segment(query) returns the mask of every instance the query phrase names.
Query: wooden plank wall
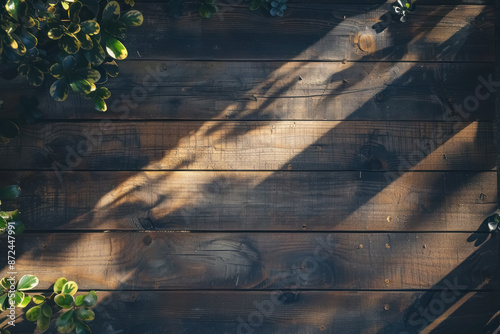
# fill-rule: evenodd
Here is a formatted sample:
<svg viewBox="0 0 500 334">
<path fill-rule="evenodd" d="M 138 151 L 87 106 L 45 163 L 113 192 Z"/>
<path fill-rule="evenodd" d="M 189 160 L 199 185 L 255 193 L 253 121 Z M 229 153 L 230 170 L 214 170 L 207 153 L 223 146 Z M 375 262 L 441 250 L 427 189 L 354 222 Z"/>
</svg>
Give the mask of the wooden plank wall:
<svg viewBox="0 0 500 334">
<path fill-rule="evenodd" d="M 163 1 L 137 1 L 146 18 L 144 26 L 129 32 L 130 59 L 122 62 L 120 77 L 108 83 L 113 95 L 106 114 L 94 113 L 86 100 L 73 96 L 64 104 L 54 102 L 17 79 L 13 82 L 0 81 L 0 99 L 4 100 L 7 116 L 21 94 L 37 94 L 44 120 L 22 128 L 22 135 L 1 148 L 0 182 L 18 182 L 23 190 L 19 200 L 2 204 L 21 208 L 28 231 L 18 240 L 18 272 L 37 274 L 44 290 L 60 275 L 78 282 L 82 290 L 98 289 L 100 301 L 92 328 L 98 333 L 491 333 L 498 327 L 498 239 L 487 236 L 482 222 L 497 206 L 495 99 L 484 87 L 478 108 L 469 112 L 462 106 L 478 93 L 477 87 L 495 71 L 495 13 L 493 0 L 420 0 L 418 10 L 406 24 L 393 23 L 379 34 L 372 28 L 389 9 L 389 3 L 375 0 L 291 1 L 284 18 L 272 19 L 248 10 L 245 4 L 225 6 L 222 14 L 206 21 L 191 13 L 179 19 L 169 18 Z M 12 333 L 32 333 L 33 325 L 19 324 Z"/>
</svg>

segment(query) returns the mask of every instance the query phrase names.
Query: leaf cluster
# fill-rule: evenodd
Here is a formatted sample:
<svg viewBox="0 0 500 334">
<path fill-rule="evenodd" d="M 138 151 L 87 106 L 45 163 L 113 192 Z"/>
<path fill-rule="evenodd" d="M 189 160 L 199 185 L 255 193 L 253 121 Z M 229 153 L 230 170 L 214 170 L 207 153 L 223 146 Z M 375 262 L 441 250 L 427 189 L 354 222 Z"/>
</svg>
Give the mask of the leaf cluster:
<svg viewBox="0 0 500 334">
<path fill-rule="evenodd" d="M 3 292 L 0 298 L 0 310 L 3 311 L 7 310 L 11 305 L 22 308 L 26 307 L 30 303 L 31 299 L 30 295 L 26 295 L 24 291 L 31 290 L 38 285 L 39 281 L 37 277 L 32 275 L 25 275 L 17 282 L 13 281 L 8 277 L 3 278 L 0 282 L 0 285 L 3 290 Z"/>
<path fill-rule="evenodd" d="M 0 0 L 4 6 L 0 6 L 0 62 L 16 63 L 18 73 L 34 86 L 40 86 L 48 78 L 52 77 L 53 82 L 50 88 L 50 94 L 56 101 L 65 101 L 70 92 L 79 93 L 93 102 L 96 110 L 101 111 L 108 110 L 105 101 L 110 95 L 108 88 L 97 86 L 106 83 L 107 79 L 118 75 L 118 66 L 115 60 L 124 60 L 129 54 L 123 42 L 127 38 L 128 28 L 143 25 L 143 16 L 139 11 L 131 9 L 135 1 L 126 0 L 121 4 L 116 0 Z"/>
<path fill-rule="evenodd" d="M 95 291 L 91 291 L 84 295 L 75 296 L 78 290 L 78 286 L 76 282 L 67 280 L 66 278 L 59 278 L 55 283 L 53 289 L 54 293 L 48 298 L 42 295 L 34 295 L 33 300 L 36 305 L 26 312 L 26 320 L 36 322 L 37 328 L 41 333 L 49 329 L 51 317 L 62 309 L 62 313 L 55 322 L 56 328 L 59 333 L 70 333 L 74 331 L 78 334 L 86 334 L 91 333 L 90 327 L 86 323 L 95 319 L 95 314 L 90 308 L 96 304 L 97 300 L 97 295 Z M 56 312 L 53 311 L 56 307 Z"/>
<path fill-rule="evenodd" d="M 408 14 L 414 11 L 415 7 L 414 0 L 397 0 L 397 1 L 393 3 L 392 8 L 393 14 L 397 16 L 401 22 L 406 22 Z"/>
<path fill-rule="evenodd" d="M 19 210 L 9 211 L 0 211 L 0 235 L 7 231 L 9 235 L 17 235 L 21 234 L 24 230 L 24 224 L 22 224 L 20 220 L 21 216 Z M 19 186 L 15 185 L 11 185 L 4 187 L 0 187 L 0 200 L 12 200 L 16 199 L 20 194 L 21 190 Z M 0 202 L 1 207 L 1 201 Z"/>
<path fill-rule="evenodd" d="M 252 0 L 250 4 L 250 9 L 252 10 L 256 10 L 260 8 L 264 8 L 267 12 L 268 11 L 271 16 L 275 16 L 282 17 L 284 14 L 287 8 L 287 0 Z"/>
</svg>

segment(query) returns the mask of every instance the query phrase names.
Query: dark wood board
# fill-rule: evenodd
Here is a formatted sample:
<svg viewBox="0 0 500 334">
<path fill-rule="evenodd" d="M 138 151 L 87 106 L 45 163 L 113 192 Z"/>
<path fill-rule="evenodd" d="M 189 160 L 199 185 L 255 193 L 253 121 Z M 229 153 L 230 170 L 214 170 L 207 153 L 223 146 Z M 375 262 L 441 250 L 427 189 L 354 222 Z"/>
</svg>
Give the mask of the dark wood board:
<svg viewBox="0 0 500 334">
<path fill-rule="evenodd" d="M 168 292 L 162 291 L 132 292 L 128 291 L 116 292 L 97 291 L 100 301 L 95 308 L 96 319 L 89 324 L 94 333 L 133 333 L 150 334 L 169 333 L 246 334 L 250 333 L 267 334 L 271 333 L 282 334 L 298 333 L 311 334 L 366 333 L 370 334 L 419 333 L 429 333 L 429 329 L 435 329 L 434 333 L 486 333 L 494 329 L 499 320 L 494 311 L 498 308 L 499 293 L 483 292 L 458 292 L 454 295 L 446 291 L 441 296 L 441 291 L 431 292 L 323 292 L 314 291 L 294 292 L 277 292 L 199 291 Z M 20 334 L 33 334 L 34 325 L 25 321 L 17 324 L 11 333 Z M 49 334 L 56 332 L 48 330 Z"/>
<path fill-rule="evenodd" d="M 465 123 L 445 122 L 372 122 L 350 121 L 340 122 L 318 121 L 220 122 L 179 121 L 165 122 L 116 122 L 44 123 L 24 127 L 22 133 L 9 144 L 0 147 L 0 157 L 9 157 L 0 165 L 0 170 L 56 170 L 59 174 L 65 170 L 358 170 L 364 171 L 447 170 L 493 170 L 496 164 L 495 123 L 479 122 Z"/>
<path fill-rule="evenodd" d="M 26 234 L 16 241 L 16 270 L 20 276 L 25 273 L 36 274 L 40 281 L 39 288 L 45 289 L 60 276 L 70 278 L 78 283 L 81 289 L 119 289 L 136 290 L 169 289 L 256 289 L 262 290 L 289 289 L 380 289 L 384 290 L 444 288 L 442 279 L 448 276 L 470 289 L 477 289 L 486 281 L 496 277 L 498 270 L 498 238 L 468 233 L 215 233 L 109 232 L 105 233 L 48 233 Z M 0 275 L 6 276 L 8 269 L 4 267 Z M 1 246 L 6 248 L 6 241 L 2 240 Z"/>
<path fill-rule="evenodd" d="M 482 82 L 488 81 L 493 72 L 493 63 L 438 63 L 392 62 L 333 63 L 317 62 L 203 62 L 181 61 L 125 61 L 120 64 L 120 76 L 106 84 L 113 96 L 107 101 L 109 109 L 105 114 L 94 111 L 91 102 L 74 93 L 63 103 L 56 102 L 47 94 L 48 88 L 31 88 L 22 77 L 13 81 L 0 81 L 0 97 L 4 102 L 3 117 L 14 117 L 17 111 L 16 106 L 21 96 L 38 96 L 44 120 L 83 119 L 147 119 L 248 120 L 423 120 L 441 121 L 450 119 L 495 121 L 493 110 L 494 99 Z M 472 105 L 477 93 L 481 98 L 477 106 Z"/>
<path fill-rule="evenodd" d="M 388 5 L 330 4 L 306 4 L 295 7 L 291 5 L 285 17 L 276 20 L 248 10 L 247 6 L 235 7 L 209 20 L 203 19 L 194 13 L 177 19 L 170 18 L 166 12 L 167 4 L 141 3 L 136 6 L 146 17 L 144 25 L 129 32 L 129 59 L 190 59 L 207 60 L 211 59 L 228 60 L 314 60 L 337 61 L 347 60 L 422 61 L 493 61 L 494 28 L 494 15 L 493 6 L 462 5 L 422 5 L 406 24 L 394 23 L 378 34 L 373 27 L 389 9 Z"/>
<path fill-rule="evenodd" d="M 60 181 L 55 173 L 49 172 L 32 172 L 0 173 L 3 184 L 16 183 L 22 188 L 21 196 L 15 203 L 5 202 L 3 207 L 10 209 L 19 208 L 28 230 L 44 231 L 59 230 L 121 230 L 260 231 L 476 231 L 497 206 L 496 172 L 411 172 L 402 174 L 395 180 L 388 179 L 388 173 L 378 172 L 195 172 L 188 171 L 166 172 L 67 172 Z"/>
</svg>

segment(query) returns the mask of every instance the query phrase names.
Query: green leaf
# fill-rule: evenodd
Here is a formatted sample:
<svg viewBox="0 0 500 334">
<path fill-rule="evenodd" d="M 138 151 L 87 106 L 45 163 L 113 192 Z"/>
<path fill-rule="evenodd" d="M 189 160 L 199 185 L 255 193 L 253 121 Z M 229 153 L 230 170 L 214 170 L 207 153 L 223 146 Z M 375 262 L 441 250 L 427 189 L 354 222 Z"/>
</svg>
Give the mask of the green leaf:
<svg viewBox="0 0 500 334">
<path fill-rule="evenodd" d="M 78 1 L 76 1 L 72 3 L 69 8 L 69 16 L 71 21 L 74 22 L 79 23 L 80 21 L 79 15 L 80 11 L 82 8 L 82 3 Z"/>
<path fill-rule="evenodd" d="M 33 49 L 38 43 L 38 41 L 36 37 L 25 29 L 24 27 L 20 36 L 20 37 L 23 43 L 27 49 Z"/>
<path fill-rule="evenodd" d="M 72 34 L 77 34 L 81 29 L 80 25 L 76 23 L 72 22 L 72 24 L 71 22 L 67 28 L 68 32 Z"/>
<path fill-rule="evenodd" d="M 92 290 L 86 295 L 83 301 L 83 305 L 87 307 L 91 307 L 97 303 L 98 298 L 96 292 Z"/>
<path fill-rule="evenodd" d="M 70 310 L 63 314 L 56 322 L 57 330 L 61 333 L 70 333 L 75 327 L 75 323 L 73 315 L 74 315 L 74 311 Z"/>
<path fill-rule="evenodd" d="M 96 96 L 97 96 L 103 99 L 109 99 L 111 96 L 111 92 L 105 87 L 100 87 L 96 92 Z"/>
<path fill-rule="evenodd" d="M 17 287 L 18 290 L 23 291 L 30 290 L 37 286 L 39 282 L 39 280 L 36 276 L 32 275 L 24 275 L 19 281 Z"/>
<path fill-rule="evenodd" d="M 102 21 L 106 22 L 118 20 L 120 17 L 120 11 L 121 11 L 119 3 L 116 1 L 110 1 L 106 6 L 103 11 L 102 17 Z"/>
<path fill-rule="evenodd" d="M 250 5 L 250 9 L 254 11 L 255 10 L 259 9 L 262 3 L 262 0 L 252 0 L 251 4 Z"/>
<path fill-rule="evenodd" d="M 13 34 L 9 36 L 13 37 L 12 38 L 16 43 L 17 47 L 12 49 L 16 49 L 16 53 L 21 56 L 25 55 L 27 50 L 24 44 L 21 39 L 17 35 Z"/>
<path fill-rule="evenodd" d="M 8 301 L 8 294 L 6 293 L 0 296 L 0 309 L 1 311 L 5 311 L 9 306 Z"/>
<path fill-rule="evenodd" d="M 59 101 L 64 101 L 68 97 L 69 89 L 68 83 L 66 79 L 59 79 L 50 86 L 50 95 L 54 100 Z"/>
<path fill-rule="evenodd" d="M 14 302 L 16 307 L 20 307 L 20 306 L 23 302 L 25 298 L 25 296 L 24 292 L 19 291 L 15 291 L 14 296 Z"/>
<path fill-rule="evenodd" d="M 17 125 L 13 122 L 8 120 L 0 120 L 0 135 L 6 138 L 7 138 L 11 139 L 16 137 L 19 133 L 19 129 Z M 1 194 L 1 189 L 0 191 L 0 200 L 1 198 L 2 200 Z M 8 198 L 3 198 L 3 199 L 7 199 Z"/>
<path fill-rule="evenodd" d="M 91 50 L 93 47 L 93 42 L 89 35 L 87 35 L 84 33 L 80 31 L 77 35 L 77 37 L 81 44 L 81 48 L 84 50 Z"/>
<path fill-rule="evenodd" d="M 44 304 L 40 307 L 42 307 L 42 312 L 44 316 L 50 318 L 53 314 L 52 308 L 47 304 Z"/>
<path fill-rule="evenodd" d="M 77 306 L 81 306 L 85 297 L 85 295 L 80 295 L 76 297 L 75 298 L 75 305 Z"/>
<path fill-rule="evenodd" d="M 90 334 L 92 333 L 88 325 L 85 324 L 80 321 L 76 321 L 76 325 L 75 330 L 76 328 L 76 334 Z"/>
<path fill-rule="evenodd" d="M 84 79 L 76 79 L 70 81 L 70 85 L 73 91 L 83 94 L 88 94 L 96 90 L 96 85 Z"/>
<path fill-rule="evenodd" d="M 17 22 L 18 21 L 21 19 L 19 18 L 26 14 L 24 14 L 26 10 L 26 5 L 24 0 L 7 0 L 5 7 L 10 16 L 14 18 Z"/>
<path fill-rule="evenodd" d="M 30 68 L 30 66 L 26 63 L 22 63 L 18 68 L 18 73 L 23 76 L 27 76 L 29 72 Z"/>
<path fill-rule="evenodd" d="M 218 11 L 217 7 L 211 4 L 203 4 L 199 9 L 199 15 L 204 18 L 209 18 Z"/>
<path fill-rule="evenodd" d="M 17 209 L 13 211 L 4 212 L 7 216 L 8 219 L 12 221 L 12 220 L 16 220 L 20 219 L 20 213 L 18 209 Z"/>
<path fill-rule="evenodd" d="M 31 298 L 33 298 L 33 302 L 36 304 L 40 304 L 44 302 L 45 301 L 45 297 L 41 295 L 35 295 Z"/>
<path fill-rule="evenodd" d="M 31 296 L 27 295 L 24 295 L 24 297 L 22 301 L 22 302 L 15 306 L 21 307 L 19 308 L 23 308 L 25 307 L 29 304 L 31 300 Z"/>
<path fill-rule="evenodd" d="M 76 54 L 79 50 L 81 46 L 81 42 L 77 39 L 73 37 L 65 35 L 60 39 L 59 44 L 60 48 L 61 48 L 67 53 L 71 55 Z"/>
<path fill-rule="evenodd" d="M 60 64 L 56 63 L 50 67 L 49 72 L 54 78 L 59 79 L 63 77 L 65 73 L 63 66 Z"/>
<path fill-rule="evenodd" d="M 0 334 L 11 334 L 11 332 L 6 329 L 2 329 L 1 331 L 0 329 Z"/>
<path fill-rule="evenodd" d="M 50 318 L 43 315 L 39 317 L 37 321 L 37 329 L 42 332 L 47 330 L 49 328 L 50 324 Z"/>
<path fill-rule="evenodd" d="M 33 322 L 38 320 L 38 319 L 42 314 L 42 308 L 39 306 L 35 306 L 27 311 L 26 314 L 26 319 Z"/>
<path fill-rule="evenodd" d="M 73 297 L 74 296 L 69 295 L 59 294 L 55 296 L 54 301 L 56 304 L 62 308 L 67 309 L 71 308 L 74 300 Z"/>
<path fill-rule="evenodd" d="M 99 33 L 100 31 L 100 27 L 98 23 L 94 20 L 89 20 L 81 23 L 81 28 L 84 33 L 90 35 L 94 35 Z"/>
<path fill-rule="evenodd" d="M 127 35 L 127 28 L 126 24 L 120 21 L 114 21 L 114 22 L 107 24 L 103 26 L 106 31 L 107 32 L 111 35 L 119 39 L 125 39 Z"/>
<path fill-rule="evenodd" d="M 124 23 L 128 26 L 141 26 L 143 23 L 144 19 L 142 13 L 136 10 L 131 10 L 127 12 L 120 18 L 120 21 Z"/>
<path fill-rule="evenodd" d="M 14 226 L 15 234 L 18 235 L 22 234 L 24 232 L 25 228 L 24 224 L 18 221 L 14 221 Z"/>
<path fill-rule="evenodd" d="M 74 312 L 74 310 L 71 310 L 64 313 L 64 314 L 60 316 L 58 320 L 56 322 L 56 326 L 64 326 L 72 319 Z"/>
<path fill-rule="evenodd" d="M 68 56 L 64 58 L 62 63 L 64 70 L 64 71 L 69 72 L 76 66 L 76 61 L 75 57 L 71 56 Z"/>
<path fill-rule="evenodd" d="M 63 286 L 68 282 L 66 278 L 62 277 L 58 279 L 57 280 L 54 285 L 53 290 L 56 293 L 61 293 L 62 291 Z"/>
<path fill-rule="evenodd" d="M 66 79 L 64 78 L 58 80 L 54 82 L 50 88 L 50 94 L 53 99 L 57 101 L 62 101 L 66 100 L 67 97 L 69 92 L 69 87 Z"/>
<path fill-rule="evenodd" d="M 35 87 L 40 87 L 44 80 L 44 75 L 42 71 L 36 67 L 34 66 L 30 66 L 29 72 L 27 78 L 29 84 Z"/>
<path fill-rule="evenodd" d="M 128 54 L 128 52 L 124 45 L 118 40 L 112 37 L 108 37 L 106 40 L 106 50 L 107 52 L 112 58 L 120 60 L 127 58 Z"/>
<path fill-rule="evenodd" d="M 73 281 L 69 281 L 65 283 L 62 288 L 62 292 L 61 293 L 65 295 L 71 295 L 71 296 L 75 295 L 78 290 L 78 285 Z"/>
<path fill-rule="evenodd" d="M 17 29 L 17 25 L 13 22 L 9 20 L 5 19 L 6 20 L 1 19 L 3 20 L 0 20 L 0 29 L 4 30 L 5 32 L 9 34 L 13 32 Z"/>
<path fill-rule="evenodd" d="M 119 67 L 115 60 L 112 61 L 103 63 L 102 66 L 105 70 L 109 76 L 114 77 L 118 76 L 119 72 Z"/>
<path fill-rule="evenodd" d="M 11 285 L 10 282 L 9 280 L 8 282 L 8 277 L 4 277 L 0 282 L 0 284 L 5 290 L 9 290 Z"/>
<path fill-rule="evenodd" d="M 93 100 L 94 104 L 94 108 L 96 111 L 105 112 L 107 111 L 107 105 L 105 101 L 101 98 L 99 97 L 95 97 Z"/>
<path fill-rule="evenodd" d="M 100 80 L 101 74 L 97 70 L 90 68 L 83 68 L 77 70 L 72 73 L 72 78 L 77 79 L 84 79 L 91 83 L 94 83 Z"/>
<path fill-rule="evenodd" d="M 0 234 L 3 233 L 4 233 L 8 226 L 8 223 L 6 219 L 2 217 L 0 217 Z"/>
<path fill-rule="evenodd" d="M 84 51 L 85 58 L 94 66 L 98 66 L 103 63 L 106 57 L 106 53 L 99 43 L 100 42 L 97 42 L 95 38 L 93 38 L 94 42 L 93 41 L 94 46 L 92 50 L 86 51 Z"/>
<path fill-rule="evenodd" d="M 81 308 L 76 311 L 76 313 L 77 317 L 82 320 L 87 321 L 91 321 L 95 319 L 95 315 L 93 311 L 88 309 L 82 308 Z"/>
<path fill-rule="evenodd" d="M 0 188 L 0 200 L 11 200 L 15 199 L 20 196 L 21 190 L 20 186 L 14 185 L 4 187 Z"/>
<path fill-rule="evenodd" d="M 62 30 L 59 28 L 51 28 L 48 33 L 48 37 L 53 40 L 57 40 L 61 39 L 63 35 L 64 35 Z"/>
<path fill-rule="evenodd" d="M 31 49 L 35 47 L 38 43 L 38 39 L 30 32 L 25 28 L 23 27 L 21 31 L 20 37 L 23 43 L 26 47 L 27 49 Z"/>
</svg>

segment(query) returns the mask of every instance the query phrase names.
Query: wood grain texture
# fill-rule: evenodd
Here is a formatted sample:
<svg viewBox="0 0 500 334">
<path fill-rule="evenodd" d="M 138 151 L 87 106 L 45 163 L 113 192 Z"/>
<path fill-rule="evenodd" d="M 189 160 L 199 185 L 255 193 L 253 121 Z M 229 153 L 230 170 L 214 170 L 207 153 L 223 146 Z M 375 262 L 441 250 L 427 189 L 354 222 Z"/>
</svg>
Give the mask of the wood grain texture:
<svg viewBox="0 0 500 334">
<path fill-rule="evenodd" d="M 483 122 L 464 123 L 406 122 L 360 122 L 356 121 L 336 122 L 289 121 L 249 122 L 197 122 L 166 122 L 153 122 L 46 123 L 25 127 L 21 135 L 13 140 L 9 145 L 0 147 L 0 156 L 9 156 L 0 169 L 37 170 L 106 170 L 346 170 L 378 171 L 425 170 L 492 170 L 496 163 L 495 124 Z"/>
<path fill-rule="evenodd" d="M 252 231 L 475 231 L 497 206 L 496 172 L 429 172 L 405 173 L 392 180 L 386 178 L 388 173 L 374 172 L 205 172 L 177 171 L 172 172 L 71 172 L 64 174 L 61 183 L 54 172 L 34 172 L 0 173 L 0 180 L 19 184 L 23 192 L 16 204 L 5 202 L 6 207 L 19 207 L 23 215 L 23 221 L 29 230 L 45 231 L 56 230 L 153 230 L 228 231 L 235 230 Z"/>
<path fill-rule="evenodd" d="M 172 19 L 166 14 L 167 4 L 141 3 L 136 6 L 146 17 L 145 25 L 130 32 L 127 44 L 134 47 L 129 50 L 130 59 L 208 59 L 231 60 L 235 59 L 256 60 L 315 60 L 338 61 L 346 60 L 423 61 L 493 61 L 494 30 L 493 6 L 461 5 L 421 6 L 406 24 L 392 24 L 379 34 L 372 28 L 388 10 L 388 5 L 330 4 L 305 4 L 290 7 L 283 18 L 276 20 L 248 10 L 246 6 L 233 7 L 211 20 L 203 20 L 197 15 L 188 15 L 178 19 Z"/>
<path fill-rule="evenodd" d="M 308 334 L 367 333 L 372 334 L 417 333 L 436 324 L 436 318 L 445 314 L 445 319 L 436 329 L 436 333 L 486 333 L 494 329 L 499 320 L 494 311 L 498 308 L 498 293 L 484 292 L 472 293 L 460 292 L 455 296 L 446 291 L 442 296 L 440 291 L 430 293 L 414 292 L 320 292 L 315 291 L 293 292 L 275 292 L 201 291 L 169 292 L 161 291 L 139 292 L 111 292 L 97 291 L 100 301 L 95 308 L 96 318 L 90 325 L 94 333 L 136 333 L 147 334 L 170 333 L 242 334 L 255 333 L 264 334 L 273 333 L 280 334 L 301 333 Z M 32 334 L 34 325 L 25 321 L 16 325 L 15 334 Z M 444 304 L 443 298 L 450 302 Z M 358 318 L 361 313 L 364 319 Z M 48 330 L 49 334 L 56 332 Z"/>
<path fill-rule="evenodd" d="M 131 119 L 146 120 L 150 119 L 290 120 L 441 120 L 458 116 L 463 120 L 494 121 L 493 104 L 494 99 L 481 83 L 481 77 L 487 80 L 493 72 L 493 63 L 439 63 L 389 62 L 333 63 L 315 62 L 221 62 L 161 61 L 127 61 L 120 64 L 120 76 L 115 80 L 110 80 L 106 85 L 112 91 L 112 98 L 108 100 L 108 113 L 96 113 L 89 101 L 75 94 L 62 104 L 52 100 L 46 89 L 30 88 L 23 78 L 12 81 L 0 81 L 0 97 L 4 102 L 4 116 L 15 115 L 16 107 L 21 95 L 36 95 L 40 101 L 40 108 L 46 120 L 57 119 Z M 486 94 L 475 112 L 468 113 L 463 106 L 476 94 Z"/>
<path fill-rule="evenodd" d="M 477 289 L 481 284 L 497 275 L 498 267 L 498 237 L 476 242 L 481 236 L 463 233 L 208 233 L 110 232 L 86 234 L 74 233 L 38 234 L 26 234 L 16 242 L 16 270 L 20 273 L 35 273 L 40 280 L 40 288 L 46 288 L 59 277 L 70 277 L 79 284 L 81 289 L 123 289 L 140 290 L 163 289 L 258 289 L 262 290 L 289 289 L 382 289 L 386 290 L 444 288 L 444 283 L 440 281 L 448 275 L 470 289 Z M 1 273 L 5 277 L 8 269 L 4 268 Z"/>
</svg>

